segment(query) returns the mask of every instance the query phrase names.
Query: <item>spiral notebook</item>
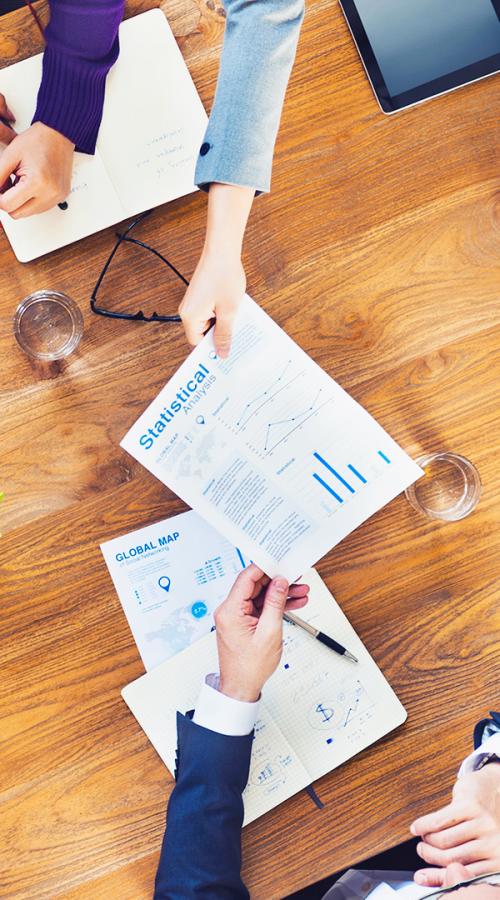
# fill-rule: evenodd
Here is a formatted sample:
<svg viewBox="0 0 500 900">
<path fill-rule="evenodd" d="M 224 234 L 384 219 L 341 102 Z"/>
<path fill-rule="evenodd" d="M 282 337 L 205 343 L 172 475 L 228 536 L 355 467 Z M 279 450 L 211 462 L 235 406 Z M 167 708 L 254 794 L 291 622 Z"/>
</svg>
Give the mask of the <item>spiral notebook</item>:
<svg viewBox="0 0 500 900">
<path fill-rule="evenodd" d="M 406 711 L 316 571 L 312 568 L 302 578 L 311 588 L 309 604 L 299 613 L 302 618 L 334 637 L 358 657 L 359 663 L 351 662 L 331 651 L 296 626 L 284 622 L 284 650 L 279 666 L 264 688 L 255 732 L 249 780 L 244 795 L 244 825 L 259 817 L 369 746 L 406 721 Z M 174 773 L 177 737 L 176 714 L 194 708 L 202 682 L 208 673 L 218 671 L 216 637 L 213 632 L 125 687 L 122 696 L 170 772 Z"/>
<path fill-rule="evenodd" d="M 125 21 L 120 27 L 120 57 L 108 75 L 103 116 L 95 156 L 75 153 L 72 182 L 67 211 L 56 208 L 31 218 L 15 220 L 0 211 L 0 219 L 18 261 L 27 262 L 139 213 L 195 191 L 194 174 L 196 161 L 207 123 L 207 117 L 187 67 L 163 12 L 157 8 Z M 42 54 L 0 70 L 0 88 L 16 117 L 15 129 L 21 131 L 28 127 L 34 113 L 42 69 Z"/>
</svg>

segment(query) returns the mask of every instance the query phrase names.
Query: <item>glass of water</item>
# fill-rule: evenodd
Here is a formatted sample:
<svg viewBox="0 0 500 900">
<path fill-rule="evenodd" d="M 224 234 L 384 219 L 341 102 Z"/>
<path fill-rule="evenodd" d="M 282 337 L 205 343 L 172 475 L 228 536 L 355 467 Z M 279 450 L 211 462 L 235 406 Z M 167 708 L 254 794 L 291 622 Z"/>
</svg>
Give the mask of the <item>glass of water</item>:
<svg viewBox="0 0 500 900">
<path fill-rule="evenodd" d="M 81 339 L 83 332 L 83 318 L 80 309 L 70 297 L 57 291 L 41 290 L 30 295 L 21 302 L 14 315 L 14 332 L 17 342 L 24 352 L 34 359 L 48 362 L 65 358 L 75 350 Z"/>
<path fill-rule="evenodd" d="M 476 506 L 481 496 L 481 482 L 478 470 L 468 459 L 457 454 L 449 452 L 438 452 L 420 458 L 415 461 L 423 468 L 425 474 L 405 491 L 407 499 L 414 508 L 430 518 L 451 521 L 456 521 L 466 517 Z"/>
</svg>

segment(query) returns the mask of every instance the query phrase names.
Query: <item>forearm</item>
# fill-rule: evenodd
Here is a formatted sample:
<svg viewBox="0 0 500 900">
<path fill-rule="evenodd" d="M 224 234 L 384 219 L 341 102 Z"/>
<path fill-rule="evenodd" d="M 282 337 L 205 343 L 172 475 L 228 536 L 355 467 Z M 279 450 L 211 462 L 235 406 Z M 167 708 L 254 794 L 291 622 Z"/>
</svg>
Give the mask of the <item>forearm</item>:
<svg viewBox="0 0 500 900">
<path fill-rule="evenodd" d="M 252 736 L 232 737 L 212 732 L 178 715 L 178 766 L 177 783 L 172 793 L 168 807 L 167 822 L 155 884 L 154 900 L 175 900 L 192 895 L 207 900 L 248 900 L 248 893 L 241 880 L 241 829 L 243 817 L 242 795 L 248 776 L 252 742 Z"/>
<path fill-rule="evenodd" d="M 304 11 L 304 0 L 226 0 L 227 21 L 216 94 L 209 123 L 196 169 L 196 183 L 203 186 L 215 182 L 246 186 L 261 191 L 269 191 L 274 147 L 287 85 L 293 64 Z"/>
<path fill-rule="evenodd" d="M 210 186 L 208 205 L 207 225 L 204 249 L 204 253 L 228 254 L 241 255 L 243 239 L 254 196 L 254 190 L 251 188 L 225 184 L 215 183 Z"/>
<path fill-rule="evenodd" d="M 39 121 L 64 135 L 82 152 L 93 153 L 102 116 L 106 76 L 119 54 L 118 29 L 123 14 L 124 0 L 51 0 L 51 17 L 45 33 L 47 44 L 43 61 L 43 73 L 33 122 Z"/>
</svg>

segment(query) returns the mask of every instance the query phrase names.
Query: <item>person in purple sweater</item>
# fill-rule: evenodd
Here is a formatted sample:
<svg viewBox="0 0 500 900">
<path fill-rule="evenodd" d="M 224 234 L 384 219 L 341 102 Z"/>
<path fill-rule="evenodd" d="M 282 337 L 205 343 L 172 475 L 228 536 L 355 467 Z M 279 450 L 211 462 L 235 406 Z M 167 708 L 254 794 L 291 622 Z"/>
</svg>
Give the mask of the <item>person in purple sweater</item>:
<svg viewBox="0 0 500 900">
<path fill-rule="evenodd" d="M 190 343 L 196 345 L 214 318 L 216 349 L 223 358 L 229 354 L 234 315 L 246 289 L 246 280 L 241 258 L 244 233 L 255 194 L 269 191 L 273 152 L 285 93 L 294 58 L 304 11 L 304 0 L 225 0 L 227 20 L 216 95 L 196 167 L 195 182 L 208 192 L 207 230 L 200 258 L 179 310 Z M 6 100 L 0 94 L 0 141 L 9 146 L 0 153 L 0 208 L 16 219 L 45 211 L 68 196 L 74 149 L 91 155 L 94 151 L 103 109 L 106 76 L 119 54 L 118 29 L 123 13 L 123 0 L 50 0 L 51 19 L 45 33 L 47 45 L 43 62 L 43 74 L 32 126 L 18 136 L 10 126 L 15 122 Z M 1 192 L 15 174 L 16 184 Z M 165 90 L 175 90 L 175 85 L 165 85 Z"/>
<path fill-rule="evenodd" d="M 8 124 L 14 124 L 14 116 L 8 107 L 6 98 L 0 95 L 0 141 L 9 146 L 0 156 L 0 185 L 12 174 L 18 178 L 16 185 L 2 195 L 0 207 L 16 219 L 43 212 L 65 198 L 69 192 L 74 149 L 89 154 L 94 154 L 103 108 L 106 76 L 119 54 L 118 29 L 123 13 L 123 0 L 51 0 L 51 20 L 45 31 L 46 47 L 43 59 L 43 72 L 33 124 L 18 136 Z"/>
</svg>

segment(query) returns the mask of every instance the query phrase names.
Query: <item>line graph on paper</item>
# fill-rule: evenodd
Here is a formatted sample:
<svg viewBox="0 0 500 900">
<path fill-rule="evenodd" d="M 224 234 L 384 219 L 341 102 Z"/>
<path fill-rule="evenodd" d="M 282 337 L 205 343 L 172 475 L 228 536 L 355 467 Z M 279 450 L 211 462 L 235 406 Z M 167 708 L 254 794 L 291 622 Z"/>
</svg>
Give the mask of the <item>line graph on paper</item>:
<svg viewBox="0 0 500 900">
<path fill-rule="evenodd" d="M 320 387 L 314 377 L 304 370 L 294 371 L 292 359 L 287 359 L 280 362 L 276 367 L 274 377 L 270 378 L 268 374 L 255 379 L 248 397 L 244 402 L 236 400 L 230 401 L 217 411 L 217 418 L 229 429 L 243 438 L 248 448 L 262 458 L 269 456 L 279 449 L 285 449 L 290 440 L 300 430 L 328 404 L 332 402 L 333 397 L 324 385 Z"/>
</svg>

